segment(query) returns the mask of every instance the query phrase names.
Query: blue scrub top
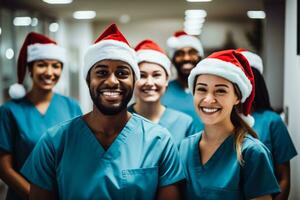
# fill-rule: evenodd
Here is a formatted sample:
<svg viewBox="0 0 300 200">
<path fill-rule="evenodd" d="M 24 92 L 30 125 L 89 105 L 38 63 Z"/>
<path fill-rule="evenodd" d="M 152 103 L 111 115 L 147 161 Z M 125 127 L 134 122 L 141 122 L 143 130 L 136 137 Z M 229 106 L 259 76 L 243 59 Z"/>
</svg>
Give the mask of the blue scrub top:
<svg viewBox="0 0 300 200">
<path fill-rule="evenodd" d="M 194 124 L 195 122 L 197 132 L 202 131 L 204 126 L 201 120 L 195 110 L 194 104 L 193 97 L 189 90 L 185 90 L 185 89 L 181 87 L 177 80 L 174 80 L 169 82 L 168 87 L 164 95 L 161 99 L 162 104 L 168 107 L 182 112 L 187 114 L 193 118 Z"/>
<path fill-rule="evenodd" d="M 273 111 L 265 110 L 260 110 L 262 111 L 253 112 L 252 115 L 254 117 L 255 121 L 253 128 L 257 133 L 259 138 L 268 148 L 272 154 L 274 163 L 282 164 L 290 160 L 298 154 L 290 136 L 286 126 L 279 115 Z"/>
<path fill-rule="evenodd" d="M 220 146 L 208 161 L 204 165 L 200 162 L 201 158 L 198 145 L 202 135 L 202 131 L 183 140 L 180 147 L 180 155 L 183 162 L 187 181 L 186 192 L 187 190 L 188 199 L 221 200 L 249 199 L 265 195 L 279 192 L 280 190 L 273 171 L 273 166 L 270 153 L 266 147 L 258 140 L 248 135 L 245 137 L 242 148 L 242 156 L 245 164 L 242 167 L 237 159 L 234 143 L 234 136 L 232 135 L 227 138 Z"/>
<path fill-rule="evenodd" d="M 184 175 L 177 148 L 173 142 L 170 135 L 166 129 L 147 120 L 138 115 L 133 114 L 125 126 L 107 150 L 104 149 L 81 116 L 53 128 L 47 132 L 39 142 L 20 172 L 31 182 L 36 185 L 49 191 L 57 189 L 60 200 L 85 199 L 91 200 L 96 199 L 154 199 L 157 191 L 157 188 L 173 184 L 185 178 Z"/>
<path fill-rule="evenodd" d="M 180 144 L 182 140 L 186 137 L 194 134 L 197 133 L 195 126 L 191 117 L 181 112 L 166 107 L 166 108 L 158 123 L 160 125 L 166 128 L 171 134 L 174 140 L 174 143 L 179 147 Z M 136 113 L 136 112 L 133 107 L 134 107 L 134 103 L 132 105 L 128 107 L 128 111 L 132 113 Z"/>
<path fill-rule="evenodd" d="M 9 101 L 0 107 L 0 151 L 11 153 L 14 159 L 14 169 L 18 172 L 37 142 L 45 131 L 52 126 L 56 125 L 57 123 L 65 121 L 82 114 L 78 103 L 73 99 L 54 93 L 48 108 L 45 114 L 41 114 L 34 105 L 34 104 L 25 97 L 17 100 L 13 100 Z M 15 193 L 11 190 L 8 190 L 7 199 L 19 199 Z"/>
</svg>

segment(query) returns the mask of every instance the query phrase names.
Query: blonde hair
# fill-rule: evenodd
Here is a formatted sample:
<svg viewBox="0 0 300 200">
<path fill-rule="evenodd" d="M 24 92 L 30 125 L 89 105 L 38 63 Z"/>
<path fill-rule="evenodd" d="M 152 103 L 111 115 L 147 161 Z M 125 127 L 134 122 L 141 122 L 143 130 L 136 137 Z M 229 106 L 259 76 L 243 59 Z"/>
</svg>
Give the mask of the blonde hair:
<svg viewBox="0 0 300 200">
<path fill-rule="evenodd" d="M 244 163 L 244 161 L 242 157 L 242 146 L 244 139 L 248 133 L 249 134 L 254 138 L 258 138 L 258 137 L 255 131 L 240 117 L 239 113 L 241 113 L 243 112 L 242 105 L 241 103 L 234 107 L 231 113 L 231 121 L 233 124 L 235 128 L 234 133 L 234 139 L 235 149 L 237 154 L 237 158 L 240 164 L 243 165 Z M 237 85 L 233 83 L 235 92 L 236 93 L 239 99 L 241 99 L 241 93 Z"/>
</svg>

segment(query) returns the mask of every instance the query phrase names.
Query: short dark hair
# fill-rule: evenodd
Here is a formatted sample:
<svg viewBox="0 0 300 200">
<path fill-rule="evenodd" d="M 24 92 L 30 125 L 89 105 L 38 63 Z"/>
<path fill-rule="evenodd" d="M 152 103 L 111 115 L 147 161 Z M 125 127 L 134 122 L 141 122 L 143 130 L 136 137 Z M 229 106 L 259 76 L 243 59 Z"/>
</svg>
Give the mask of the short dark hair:
<svg viewBox="0 0 300 200">
<path fill-rule="evenodd" d="M 270 102 L 269 95 L 265 81 L 263 76 L 256 68 L 252 67 L 253 74 L 255 79 L 255 96 L 252 107 L 253 109 L 253 111 L 264 110 L 269 110 L 273 111 L 273 109 L 271 106 Z"/>
</svg>

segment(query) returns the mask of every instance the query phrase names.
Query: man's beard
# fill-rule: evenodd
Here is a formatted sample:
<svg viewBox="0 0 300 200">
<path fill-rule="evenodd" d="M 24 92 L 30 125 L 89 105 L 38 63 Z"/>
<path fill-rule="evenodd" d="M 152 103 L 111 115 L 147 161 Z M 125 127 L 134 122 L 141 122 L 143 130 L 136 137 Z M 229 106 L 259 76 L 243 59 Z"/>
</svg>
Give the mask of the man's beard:
<svg viewBox="0 0 300 200">
<path fill-rule="evenodd" d="M 100 112 L 104 114 L 104 115 L 108 115 L 110 116 L 115 115 L 126 109 L 128 104 L 132 97 L 133 93 L 133 89 L 130 90 L 126 90 L 125 95 L 120 104 L 121 105 L 115 106 L 105 106 L 102 102 L 100 95 L 101 95 L 98 88 L 96 91 L 97 92 L 92 91 L 91 87 L 89 90 L 90 91 L 90 95 L 94 104 Z"/>
<path fill-rule="evenodd" d="M 191 71 L 197 64 L 200 60 L 199 58 L 199 60 L 191 61 L 186 61 L 178 62 L 174 62 L 174 65 L 177 70 L 178 76 L 182 79 L 187 81 L 188 77 L 189 76 Z M 189 64 L 192 65 L 192 68 L 188 70 L 184 70 L 183 67 L 185 64 Z"/>
</svg>

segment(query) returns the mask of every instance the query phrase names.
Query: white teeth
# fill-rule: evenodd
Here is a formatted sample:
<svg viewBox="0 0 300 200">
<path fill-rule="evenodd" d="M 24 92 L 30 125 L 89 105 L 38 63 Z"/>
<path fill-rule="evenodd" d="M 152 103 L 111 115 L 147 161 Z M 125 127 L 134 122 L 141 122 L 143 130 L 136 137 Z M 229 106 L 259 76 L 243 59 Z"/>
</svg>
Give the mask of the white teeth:
<svg viewBox="0 0 300 200">
<path fill-rule="evenodd" d="M 107 91 L 102 93 L 104 94 L 102 95 L 108 96 L 115 97 L 120 95 L 120 92 L 112 91 Z"/>
<path fill-rule="evenodd" d="M 216 108 L 202 108 L 203 111 L 208 113 L 212 113 L 218 111 L 218 109 Z"/>
<path fill-rule="evenodd" d="M 43 81 L 47 84 L 52 84 L 53 81 L 49 79 L 43 79 Z"/>
</svg>

